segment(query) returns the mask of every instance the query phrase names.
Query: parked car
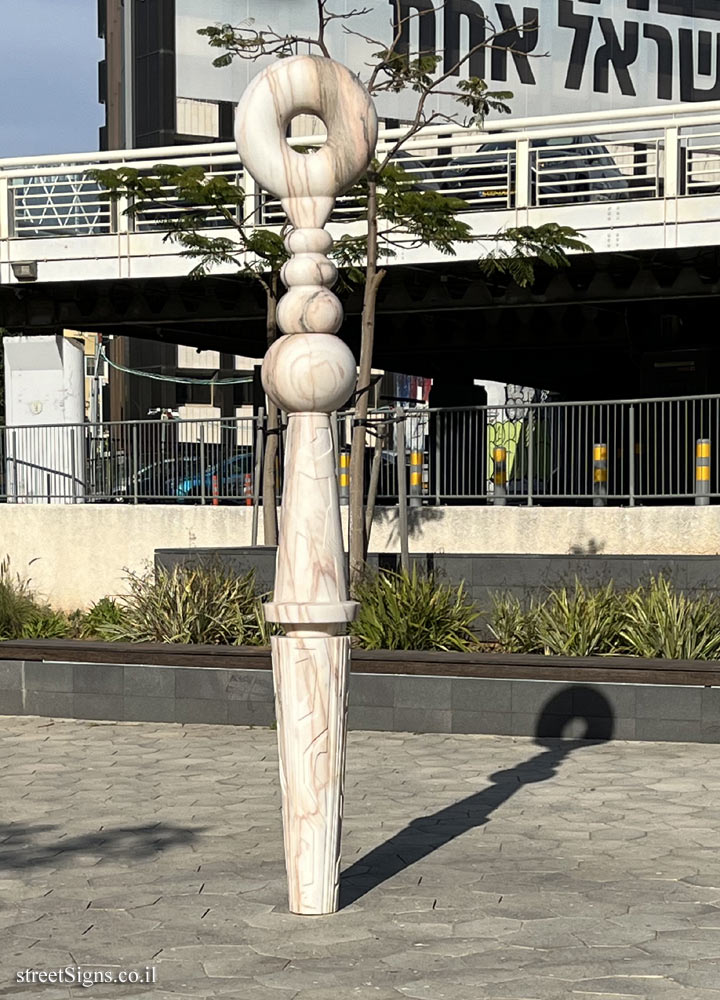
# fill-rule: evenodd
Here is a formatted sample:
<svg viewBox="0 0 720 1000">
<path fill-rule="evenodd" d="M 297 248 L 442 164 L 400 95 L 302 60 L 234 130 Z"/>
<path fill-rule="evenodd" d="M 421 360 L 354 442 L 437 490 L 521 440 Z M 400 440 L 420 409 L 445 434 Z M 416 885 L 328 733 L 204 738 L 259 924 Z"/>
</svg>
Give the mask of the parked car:
<svg viewBox="0 0 720 1000">
<path fill-rule="evenodd" d="M 252 449 L 246 448 L 223 460 L 207 466 L 203 475 L 197 464 L 192 471 L 178 482 L 175 491 L 176 497 L 180 500 L 196 500 L 204 495 L 209 499 L 216 495 L 232 502 L 246 502 L 246 490 L 249 484 L 248 477 L 252 477 L 254 465 Z"/>
<path fill-rule="evenodd" d="M 142 466 L 135 475 L 131 473 L 112 490 L 113 496 L 118 502 L 134 502 L 136 496 L 140 502 L 149 502 L 166 497 L 170 498 L 176 496 L 178 484 L 191 474 L 197 463 L 197 455 L 174 455 L 169 458 Z"/>
<path fill-rule="evenodd" d="M 416 156 L 401 149 L 396 152 L 391 161 L 393 165 L 402 169 L 407 175 L 412 189 L 419 191 L 441 191 L 442 187 L 441 180 L 441 172 L 437 161 L 423 157 Z"/>
<path fill-rule="evenodd" d="M 570 138 L 548 137 L 531 141 L 531 169 L 532 203 L 541 205 L 622 199 L 629 197 L 630 184 L 615 163 L 608 150 L 596 137 L 587 135 Z M 444 191 L 458 195 L 471 203 L 481 201 L 485 204 L 509 205 L 514 201 L 516 177 L 513 140 L 505 139 L 484 144 L 471 154 L 453 158 L 442 175 Z"/>
</svg>

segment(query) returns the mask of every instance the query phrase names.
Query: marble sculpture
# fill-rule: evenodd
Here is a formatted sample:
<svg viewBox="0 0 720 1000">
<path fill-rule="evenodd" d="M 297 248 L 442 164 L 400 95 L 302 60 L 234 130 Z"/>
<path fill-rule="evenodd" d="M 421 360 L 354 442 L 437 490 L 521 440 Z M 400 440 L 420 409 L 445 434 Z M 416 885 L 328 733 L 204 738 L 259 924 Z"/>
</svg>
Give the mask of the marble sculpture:
<svg viewBox="0 0 720 1000">
<path fill-rule="evenodd" d="M 285 241 L 292 258 L 283 266 L 282 279 L 288 290 L 278 304 L 278 325 L 283 334 L 268 350 L 261 370 L 265 391 L 288 416 L 284 482 L 273 602 L 265 606 L 268 620 L 281 623 L 286 634 L 271 639 L 277 716 L 284 840 L 291 913 L 324 914 L 337 910 L 338 898 L 350 643 L 346 628 L 358 606 L 348 598 L 335 461 L 329 414 L 350 399 L 356 379 L 356 364 L 351 350 L 336 336 L 343 319 L 342 305 L 332 290 L 338 272 L 327 255 L 333 241 L 325 229 L 336 199 L 366 171 L 377 142 L 377 117 L 369 93 L 347 68 L 329 59 L 302 54 L 273 63 L 250 83 L 237 109 L 235 130 L 240 159 L 262 188 L 279 198 L 293 228 Z M 286 142 L 290 123 L 299 114 L 315 114 L 326 124 L 327 140 L 318 151 L 302 154 Z"/>
</svg>

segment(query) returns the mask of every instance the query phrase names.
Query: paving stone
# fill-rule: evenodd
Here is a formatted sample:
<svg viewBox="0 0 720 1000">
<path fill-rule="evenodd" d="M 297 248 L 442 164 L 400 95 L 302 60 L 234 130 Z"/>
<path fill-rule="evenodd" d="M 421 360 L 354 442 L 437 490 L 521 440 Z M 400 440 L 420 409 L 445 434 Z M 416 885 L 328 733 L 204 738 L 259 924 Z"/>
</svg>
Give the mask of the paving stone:
<svg viewBox="0 0 720 1000">
<path fill-rule="evenodd" d="M 352 872 L 350 902 L 332 917 L 302 918 L 287 912 L 279 805 L 276 734 L 266 728 L 232 728 L 203 724 L 115 723 L 7 717 L 0 729 L 0 937 L 0 978 L 11 985 L 18 967 L 158 967 L 158 983 L 151 988 L 93 988 L 95 1000 L 125 997 L 141 1000 L 227 997 L 233 1000 L 397 1000 L 402 997 L 442 1000 L 720 1000 L 720 859 L 716 856 L 720 818 L 720 748 L 705 743 L 680 746 L 667 742 L 570 747 L 505 736 L 352 732 L 349 737 L 343 870 Z M 266 707 L 241 681 L 227 705 Z M 213 689 L 186 700 L 198 715 L 214 712 Z M 140 673 L 131 699 L 163 702 L 164 696 L 143 690 Z M 37 1000 L 75 995 L 45 987 Z M 429 704 L 404 711 L 454 714 Z M 69 692 L 42 690 L 36 696 L 73 699 Z M 111 698 L 106 692 L 85 692 L 86 698 Z"/>
</svg>

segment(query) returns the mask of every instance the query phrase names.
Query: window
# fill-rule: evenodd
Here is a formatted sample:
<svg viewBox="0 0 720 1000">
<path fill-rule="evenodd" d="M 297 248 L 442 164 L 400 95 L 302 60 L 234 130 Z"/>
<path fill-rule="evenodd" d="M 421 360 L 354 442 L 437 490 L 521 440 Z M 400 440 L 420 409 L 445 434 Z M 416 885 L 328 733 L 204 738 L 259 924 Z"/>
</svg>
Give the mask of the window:
<svg viewBox="0 0 720 1000">
<path fill-rule="evenodd" d="M 85 376 L 91 378 L 97 376 L 101 378 L 105 378 L 105 359 L 101 357 L 96 358 L 94 355 L 85 355 Z M 97 362 L 97 370 L 96 367 L 96 360 Z"/>
<path fill-rule="evenodd" d="M 241 447 L 253 447 L 254 441 L 253 406 L 245 406 L 235 407 L 235 413 L 237 433 L 236 438 L 236 444 Z"/>
<path fill-rule="evenodd" d="M 193 347 L 179 345 L 177 349 L 177 364 L 180 369 L 198 369 L 215 371 L 220 368 L 220 354 L 218 351 L 198 350 Z"/>
<path fill-rule="evenodd" d="M 178 440 L 183 443 L 196 443 L 203 440 L 205 444 L 221 444 L 221 427 L 220 423 L 221 411 L 219 407 L 200 404 L 191 404 L 179 407 L 179 416 L 182 421 L 193 421 L 189 423 L 181 423 L 178 429 Z"/>
<path fill-rule="evenodd" d="M 201 100 L 179 97 L 176 104 L 177 112 L 177 132 L 181 135 L 218 138 L 220 133 L 219 108 L 218 103 Z"/>
</svg>

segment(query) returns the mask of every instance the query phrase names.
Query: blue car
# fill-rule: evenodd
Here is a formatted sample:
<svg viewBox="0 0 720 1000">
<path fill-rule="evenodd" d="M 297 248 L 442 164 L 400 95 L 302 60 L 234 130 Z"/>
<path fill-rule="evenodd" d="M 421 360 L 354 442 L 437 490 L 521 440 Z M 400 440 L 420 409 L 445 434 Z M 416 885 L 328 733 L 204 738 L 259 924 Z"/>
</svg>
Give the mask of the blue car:
<svg viewBox="0 0 720 1000">
<path fill-rule="evenodd" d="M 209 464 L 205 470 L 203 487 L 203 475 L 197 467 L 193 473 L 180 480 L 176 488 L 176 493 L 179 500 L 191 500 L 196 501 L 203 496 L 211 501 L 215 496 L 225 502 L 242 503 L 247 501 L 248 496 L 252 496 L 254 463 L 252 450 L 248 448 L 214 464 Z"/>
</svg>

